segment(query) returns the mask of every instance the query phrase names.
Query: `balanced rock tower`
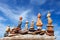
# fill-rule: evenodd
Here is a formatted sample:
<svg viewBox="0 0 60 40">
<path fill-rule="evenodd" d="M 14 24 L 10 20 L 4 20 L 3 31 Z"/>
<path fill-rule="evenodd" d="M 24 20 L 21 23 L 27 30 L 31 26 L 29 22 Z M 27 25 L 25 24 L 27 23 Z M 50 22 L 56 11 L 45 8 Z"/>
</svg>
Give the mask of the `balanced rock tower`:
<svg viewBox="0 0 60 40">
<path fill-rule="evenodd" d="M 22 17 L 20 16 L 19 22 L 17 28 L 18 26 L 21 30 L 22 21 Z"/>
<path fill-rule="evenodd" d="M 7 26 L 6 29 L 6 33 L 5 31 L 4 37 L 8 36 L 10 32 L 10 26 Z"/>
<path fill-rule="evenodd" d="M 37 23 L 36 23 L 38 30 L 41 30 L 42 28 L 43 23 L 42 22 L 40 18 L 41 18 L 41 14 L 39 12 L 38 14 Z"/>
<path fill-rule="evenodd" d="M 34 29 L 34 20 L 32 20 L 29 31 L 32 32 L 36 31 Z"/>
<path fill-rule="evenodd" d="M 32 20 L 30 28 L 32 30 L 34 30 L 34 20 Z"/>
<path fill-rule="evenodd" d="M 52 23 L 52 19 L 50 17 L 51 15 L 49 11 L 48 12 L 47 17 L 48 21 L 47 28 L 47 33 L 46 34 L 50 36 L 54 36 L 54 32 Z"/>
<path fill-rule="evenodd" d="M 27 30 L 28 32 L 28 22 L 27 20 L 25 26 L 24 30 Z"/>
</svg>

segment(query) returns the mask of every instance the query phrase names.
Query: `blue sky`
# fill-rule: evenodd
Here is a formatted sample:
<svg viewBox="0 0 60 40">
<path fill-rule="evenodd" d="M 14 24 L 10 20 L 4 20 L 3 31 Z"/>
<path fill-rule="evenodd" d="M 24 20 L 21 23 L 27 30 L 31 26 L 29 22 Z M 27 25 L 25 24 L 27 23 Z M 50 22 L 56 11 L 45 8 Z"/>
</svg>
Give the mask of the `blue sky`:
<svg viewBox="0 0 60 40">
<path fill-rule="evenodd" d="M 60 19 L 60 0 L 0 0 L 0 38 L 4 36 L 3 35 L 5 31 L 6 26 L 9 25 L 10 25 L 11 29 L 12 27 L 16 27 L 18 25 L 19 17 L 22 16 L 23 18 L 23 22 L 22 27 L 23 29 L 25 25 L 25 21 L 28 20 L 29 22 L 29 27 L 32 19 L 33 19 L 35 23 L 36 24 L 37 16 L 38 13 L 41 13 L 42 16 L 41 19 L 43 23 L 43 29 L 46 29 L 47 21 L 47 20 L 46 16 L 48 11 L 50 11 L 52 20 L 53 20 L 54 29 L 55 33 L 55 36 L 58 38 L 55 40 L 59 40 L 60 36 L 60 21 L 59 23 Z M 35 26 L 34 24 L 34 26 L 36 30 L 36 25 Z"/>
</svg>

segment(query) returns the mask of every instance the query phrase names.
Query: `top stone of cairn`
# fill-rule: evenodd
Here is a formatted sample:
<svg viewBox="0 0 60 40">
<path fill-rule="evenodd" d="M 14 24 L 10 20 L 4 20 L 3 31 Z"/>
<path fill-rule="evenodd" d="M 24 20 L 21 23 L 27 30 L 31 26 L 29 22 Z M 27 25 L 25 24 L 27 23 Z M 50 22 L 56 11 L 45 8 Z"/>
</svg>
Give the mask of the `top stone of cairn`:
<svg viewBox="0 0 60 40">
<path fill-rule="evenodd" d="M 49 11 L 48 12 L 47 17 L 48 21 L 48 25 L 52 25 L 52 19 L 50 17 L 51 15 Z"/>
</svg>

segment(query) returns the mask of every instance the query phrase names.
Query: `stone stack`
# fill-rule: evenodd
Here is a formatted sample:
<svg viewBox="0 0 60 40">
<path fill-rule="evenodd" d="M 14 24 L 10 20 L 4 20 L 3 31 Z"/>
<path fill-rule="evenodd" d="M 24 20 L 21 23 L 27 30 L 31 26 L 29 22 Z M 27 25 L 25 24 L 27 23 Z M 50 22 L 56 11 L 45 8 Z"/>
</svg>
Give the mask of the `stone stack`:
<svg viewBox="0 0 60 40">
<path fill-rule="evenodd" d="M 51 16 L 50 12 L 48 12 L 48 14 L 47 13 L 48 25 L 47 25 L 47 29 L 45 30 L 42 29 L 43 24 L 41 20 L 41 14 L 39 12 L 37 17 L 37 22 L 36 22 L 36 25 L 38 29 L 36 30 L 34 29 L 34 20 L 33 19 L 30 26 L 30 29 L 28 29 L 28 24 L 30 23 L 27 20 L 25 26 L 24 30 L 21 29 L 21 25 L 22 25 L 22 17 L 20 17 L 18 26 L 16 28 L 13 28 L 10 32 L 9 26 L 8 28 L 9 30 L 5 32 L 8 32 L 8 35 L 4 37 L 12 37 L 12 38 L 16 36 L 18 36 L 20 39 L 19 40 L 22 38 L 22 39 L 25 39 L 25 38 L 28 39 L 28 38 L 30 39 L 31 37 L 35 39 L 39 39 L 40 40 L 41 39 L 41 40 L 45 40 L 46 39 L 46 40 L 50 38 L 50 40 L 52 39 L 55 39 L 55 38 L 52 38 L 52 36 L 54 37 L 54 30 L 53 30 L 53 26 L 52 26 L 52 19 L 50 17 Z M 42 39 L 40 38 L 41 35 Z M 34 37 L 36 35 L 36 37 Z M 19 35 L 21 35 L 19 36 Z M 25 36 L 27 36 L 25 37 Z M 45 36 L 47 36 L 45 37 Z M 48 38 L 48 37 L 50 37 Z M 5 34 L 6 35 L 6 34 Z M 34 36 L 33 35 L 34 35 Z M 38 37 L 38 38 L 37 37 Z M 47 37 L 47 38 L 46 37 Z M 16 39 L 17 39 L 17 38 Z M 31 40 L 32 40 L 32 39 Z"/>
<path fill-rule="evenodd" d="M 52 23 L 52 19 L 50 17 L 51 15 L 49 11 L 48 12 L 47 17 L 48 21 L 47 30 L 46 34 L 50 36 L 54 36 L 54 32 Z"/>
</svg>

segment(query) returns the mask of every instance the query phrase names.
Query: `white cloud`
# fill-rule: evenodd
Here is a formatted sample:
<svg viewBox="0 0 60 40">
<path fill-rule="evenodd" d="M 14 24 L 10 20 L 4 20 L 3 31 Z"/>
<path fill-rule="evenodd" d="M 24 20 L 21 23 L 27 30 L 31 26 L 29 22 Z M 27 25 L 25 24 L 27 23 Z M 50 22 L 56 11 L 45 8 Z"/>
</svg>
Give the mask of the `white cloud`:
<svg viewBox="0 0 60 40">
<path fill-rule="evenodd" d="M 60 11 L 56 11 L 56 14 L 59 15 L 60 15 Z"/>
<path fill-rule="evenodd" d="M 23 20 L 27 20 L 27 17 L 30 17 L 31 21 L 33 19 L 36 23 L 37 16 L 33 15 L 35 14 L 31 15 L 31 16 L 32 17 L 28 16 L 31 11 L 32 13 L 32 10 L 30 9 L 24 9 L 23 7 L 21 8 L 17 7 L 17 10 L 13 9 L 11 9 L 8 5 L 4 4 L 1 3 L 0 6 L 0 11 L 2 11 L 5 16 L 11 20 L 18 21 L 20 16 L 24 17 L 23 18 Z M 47 12 L 47 9 L 46 11 L 42 10 L 42 15 L 45 16 Z M 50 11 L 52 11 L 51 9 Z M 29 21 L 30 21 L 30 20 L 29 19 Z"/>
<path fill-rule="evenodd" d="M 56 31 L 54 32 L 55 34 L 56 40 L 60 40 L 60 31 Z"/>
<path fill-rule="evenodd" d="M 60 30 L 59 32 L 60 28 L 59 25 L 56 23 L 53 24 L 55 31 L 54 29 L 54 34 L 56 38 L 56 40 L 60 40 Z"/>
<path fill-rule="evenodd" d="M 5 32 L 6 26 L 5 24 L 0 23 L 0 37 L 3 37 Z"/>
<path fill-rule="evenodd" d="M 31 0 L 31 4 L 40 5 L 44 4 L 46 1 L 47 0 Z"/>
<path fill-rule="evenodd" d="M 1 23 L 0 24 L 0 30 L 1 32 L 4 31 L 4 30 L 6 26 L 7 25 L 5 25 Z"/>
<path fill-rule="evenodd" d="M 18 10 L 18 11 L 10 8 L 9 6 L 5 4 L 0 5 L 0 11 L 2 11 L 3 13 L 8 18 L 12 20 L 18 20 L 21 15 L 23 17 L 23 20 L 25 20 L 27 15 L 32 10 L 28 9 L 24 11 L 24 10 L 21 9 L 21 10 Z M 17 11 L 17 14 L 16 11 Z M 21 10 L 22 10 L 22 11 Z M 19 11 L 19 12 L 18 12 Z M 15 14 L 16 13 L 16 14 Z"/>
<path fill-rule="evenodd" d="M 0 16 L 0 22 L 6 21 L 8 19 L 3 18 L 5 17 Z"/>
</svg>

